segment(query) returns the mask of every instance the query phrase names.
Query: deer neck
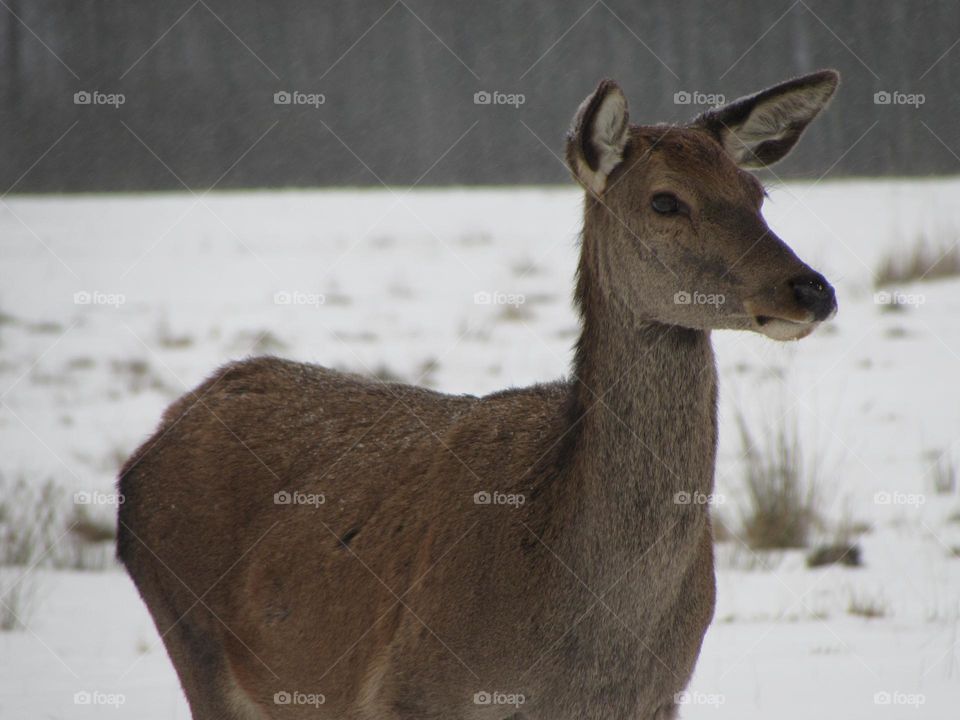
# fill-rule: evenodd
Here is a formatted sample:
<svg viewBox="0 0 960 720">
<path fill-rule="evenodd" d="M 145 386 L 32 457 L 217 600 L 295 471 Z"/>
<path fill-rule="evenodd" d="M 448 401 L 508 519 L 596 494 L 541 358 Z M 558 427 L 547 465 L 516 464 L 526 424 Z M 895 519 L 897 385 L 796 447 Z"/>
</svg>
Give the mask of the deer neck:
<svg viewBox="0 0 960 720">
<path fill-rule="evenodd" d="M 591 254 L 590 238 L 585 236 L 576 295 L 582 311 L 582 330 L 574 364 L 570 403 L 570 422 L 577 422 L 572 481 L 579 519 L 575 523 L 587 537 L 602 537 L 611 548 L 619 544 L 631 553 L 651 544 L 670 522 L 684 520 L 684 527 L 691 527 L 689 508 L 678 507 L 678 494 L 687 492 L 694 504 L 712 493 L 716 443 L 716 372 L 709 332 L 641 320 L 618 296 L 603 292 Z M 700 523 L 706 517 L 706 506 L 694 515 Z"/>
</svg>

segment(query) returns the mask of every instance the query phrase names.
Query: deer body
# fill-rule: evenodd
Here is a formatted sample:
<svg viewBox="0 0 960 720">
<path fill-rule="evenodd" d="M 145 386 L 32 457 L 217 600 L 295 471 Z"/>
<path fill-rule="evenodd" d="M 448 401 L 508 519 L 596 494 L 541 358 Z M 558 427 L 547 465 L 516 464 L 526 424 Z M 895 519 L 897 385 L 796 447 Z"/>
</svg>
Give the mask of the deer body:
<svg viewBox="0 0 960 720">
<path fill-rule="evenodd" d="M 169 408 L 154 436 L 133 455 L 122 472 L 118 551 L 155 619 L 196 718 L 503 719 L 673 719 L 676 700 L 691 676 L 714 605 L 711 528 L 706 504 L 677 502 L 678 493 L 706 497 L 712 492 L 716 442 L 716 375 L 709 330 L 730 326 L 801 337 L 834 309 L 809 290 L 809 270 L 774 236 L 765 236 L 768 258 L 748 258 L 747 267 L 777 266 L 777 278 L 741 293 L 745 280 L 710 278 L 712 259 L 671 281 L 652 282 L 646 296 L 680 292 L 679 280 L 740 295 L 722 312 L 690 322 L 632 295 L 635 279 L 622 273 L 688 250 L 658 248 L 657 234 L 619 211 L 613 183 L 623 180 L 622 197 L 630 205 L 629 181 L 650 186 L 651 129 L 628 127 L 619 89 L 607 82 L 580 108 L 568 148 L 571 168 L 588 191 L 577 294 L 583 325 L 571 380 L 474 398 L 379 382 L 275 358 L 256 358 L 226 366 Z M 722 135 L 708 136 L 706 117 L 690 137 L 655 128 L 656 144 L 704 143 L 706 155 L 727 153 Z M 829 96 L 837 79 L 823 74 L 786 88 L 791 102 L 831 85 L 813 115 Z M 480 492 L 519 500 L 508 505 L 477 503 Z M 804 280 L 783 302 L 783 280 L 798 277 Z M 676 246 L 685 223 L 663 226 Z M 696 222 L 710 222 L 706 202 Z"/>
</svg>

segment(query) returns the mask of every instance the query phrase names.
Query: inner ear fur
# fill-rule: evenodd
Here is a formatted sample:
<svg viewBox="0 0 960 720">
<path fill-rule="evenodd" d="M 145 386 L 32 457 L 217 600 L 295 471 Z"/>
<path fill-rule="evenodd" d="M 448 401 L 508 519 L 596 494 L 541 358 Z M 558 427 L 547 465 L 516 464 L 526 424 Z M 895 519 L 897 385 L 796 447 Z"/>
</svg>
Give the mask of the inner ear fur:
<svg viewBox="0 0 960 720">
<path fill-rule="evenodd" d="M 828 104 L 839 83 L 839 74 L 833 70 L 823 70 L 796 78 L 734 101 L 722 107 L 705 112 L 692 123 L 709 131 L 739 166 L 746 168 L 755 168 L 771 165 L 783 159 L 793 148 L 806 128 Z"/>
<path fill-rule="evenodd" d="M 575 178 L 588 189 L 598 195 L 604 191 L 609 175 L 622 161 L 629 134 L 629 117 L 626 98 L 618 84 L 611 80 L 603 80 L 592 94 L 586 98 L 579 107 L 567 136 L 567 163 Z"/>
</svg>

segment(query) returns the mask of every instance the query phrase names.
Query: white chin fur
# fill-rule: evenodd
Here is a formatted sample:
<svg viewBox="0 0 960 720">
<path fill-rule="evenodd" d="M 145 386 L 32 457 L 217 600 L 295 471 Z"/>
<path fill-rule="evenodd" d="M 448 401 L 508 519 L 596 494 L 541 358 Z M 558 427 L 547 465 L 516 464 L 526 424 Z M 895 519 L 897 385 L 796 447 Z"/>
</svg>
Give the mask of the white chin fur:
<svg viewBox="0 0 960 720">
<path fill-rule="evenodd" d="M 802 323 L 793 322 L 779 319 L 769 319 L 762 325 L 755 329 L 761 333 L 774 340 L 783 341 L 798 340 L 807 336 L 814 331 L 819 324 L 818 322 Z"/>
</svg>

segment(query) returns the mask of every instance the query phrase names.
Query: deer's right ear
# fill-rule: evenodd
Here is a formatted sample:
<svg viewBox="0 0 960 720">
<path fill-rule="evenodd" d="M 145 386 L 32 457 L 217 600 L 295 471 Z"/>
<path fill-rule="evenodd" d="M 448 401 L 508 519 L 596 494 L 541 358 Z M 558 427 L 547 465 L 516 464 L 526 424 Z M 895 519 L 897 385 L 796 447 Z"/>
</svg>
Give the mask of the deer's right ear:
<svg viewBox="0 0 960 720">
<path fill-rule="evenodd" d="M 750 96 L 742 98 L 722 107 L 708 111 L 695 120 L 693 124 L 709 131 L 739 166 L 745 168 L 757 168 L 771 165 L 785 157 L 792 149 L 807 126 L 826 106 L 837 88 L 840 74 L 833 70 L 822 70 L 780 84 Z"/>
<path fill-rule="evenodd" d="M 577 112 L 567 138 L 566 156 L 568 164 L 576 179 L 589 190 L 599 196 L 603 193 L 610 173 L 621 162 L 628 137 L 628 115 L 626 98 L 617 83 L 611 80 L 603 80 L 592 94 L 584 100 Z"/>
</svg>

